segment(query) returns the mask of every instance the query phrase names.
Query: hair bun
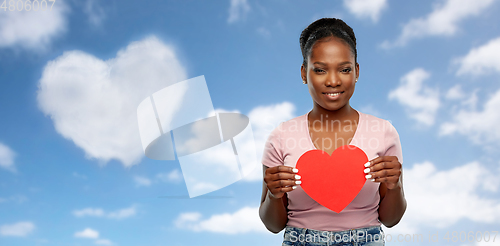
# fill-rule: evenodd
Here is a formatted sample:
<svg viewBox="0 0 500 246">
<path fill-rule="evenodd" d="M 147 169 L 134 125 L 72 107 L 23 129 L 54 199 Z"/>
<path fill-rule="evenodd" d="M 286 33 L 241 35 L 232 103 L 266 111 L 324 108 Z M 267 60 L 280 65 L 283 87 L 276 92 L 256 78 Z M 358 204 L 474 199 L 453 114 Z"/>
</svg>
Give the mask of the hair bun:
<svg viewBox="0 0 500 246">
<path fill-rule="evenodd" d="M 301 51 L 304 59 L 303 64 L 306 65 L 309 54 L 312 47 L 316 41 L 323 38 L 328 37 L 334 36 L 339 38 L 346 42 L 351 48 L 353 52 L 355 57 L 356 63 L 357 61 L 356 38 L 353 29 L 344 22 L 343 20 L 335 18 L 321 18 L 311 23 L 308 27 L 303 30 L 299 38 Z"/>
</svg>

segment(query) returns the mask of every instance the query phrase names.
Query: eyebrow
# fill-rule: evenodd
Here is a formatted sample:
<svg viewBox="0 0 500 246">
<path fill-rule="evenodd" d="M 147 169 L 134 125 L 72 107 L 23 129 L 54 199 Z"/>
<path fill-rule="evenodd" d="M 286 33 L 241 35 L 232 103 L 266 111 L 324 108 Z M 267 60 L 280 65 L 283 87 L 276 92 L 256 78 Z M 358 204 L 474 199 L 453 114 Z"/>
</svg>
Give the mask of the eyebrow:
<svg viewBox="0 0 500 246">
<path fill-rule="evenodd" d="M 343 61 L 345 62 L 341 62 L 341 63 L 337 65 L 341 66 L 347 64 L 352 64 L 352 62 L 348 61 Z M 314 62 L 313 65 L 317 64 L 320 65 L 326 66 L 328 64 L 321 62 Z"/>
</svg>

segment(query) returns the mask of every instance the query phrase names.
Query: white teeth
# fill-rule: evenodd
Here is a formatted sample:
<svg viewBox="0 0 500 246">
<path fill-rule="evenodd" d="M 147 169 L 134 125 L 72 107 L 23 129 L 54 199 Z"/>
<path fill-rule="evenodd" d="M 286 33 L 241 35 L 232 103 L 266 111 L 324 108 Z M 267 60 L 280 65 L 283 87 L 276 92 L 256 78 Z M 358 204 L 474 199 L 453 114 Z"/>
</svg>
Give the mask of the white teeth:
<svg viewBox="0 0 500 246">
<path fill-rule="evenodd" d="M 327 95 L 334 96 L 340 95 L 340 93 L 326 93 Z"/>
</svg>

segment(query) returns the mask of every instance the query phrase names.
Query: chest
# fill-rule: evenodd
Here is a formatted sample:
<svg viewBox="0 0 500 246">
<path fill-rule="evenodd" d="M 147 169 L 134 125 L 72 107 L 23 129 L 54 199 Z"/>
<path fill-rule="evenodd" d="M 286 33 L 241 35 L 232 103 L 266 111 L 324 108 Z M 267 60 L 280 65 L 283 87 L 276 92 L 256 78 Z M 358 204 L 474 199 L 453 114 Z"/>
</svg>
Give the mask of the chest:
<svg viewBox="0 0 500 246">
<path fill-rule="evenodd" d="M 346 124 L 340 125 L 342 124 L 335 125 L 333 124 L 329 127 L 325 126 L 320 128 L 309 127 L 309 133 L 311 140 L 314 145 L 316 149 L 322 150 L 331 155 L 335 149 L 344 145 L 349 145 L 352 141 L 355 135 L 357 128 L 357 122 L 354 122 Z"/>
</svg>

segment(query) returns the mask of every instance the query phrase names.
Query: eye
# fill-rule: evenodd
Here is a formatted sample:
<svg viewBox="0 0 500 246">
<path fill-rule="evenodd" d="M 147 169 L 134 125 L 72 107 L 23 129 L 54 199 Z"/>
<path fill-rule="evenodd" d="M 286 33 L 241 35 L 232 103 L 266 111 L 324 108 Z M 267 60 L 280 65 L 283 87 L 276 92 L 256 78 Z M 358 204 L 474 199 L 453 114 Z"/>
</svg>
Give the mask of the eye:
<svg viewBox="0 0 500 246">
<path fill-rule="evenodd" d="M 345 68 L 341 70 L 341 73 L 349 73 L 353 70 L 350 68 Z"/>
<path fill-rule="evenodd" d="M 319 68 L 315 68 L 312 70 L 316 73 L 323 73 L 326 71 L 324 70 Z"/>
</svg>

